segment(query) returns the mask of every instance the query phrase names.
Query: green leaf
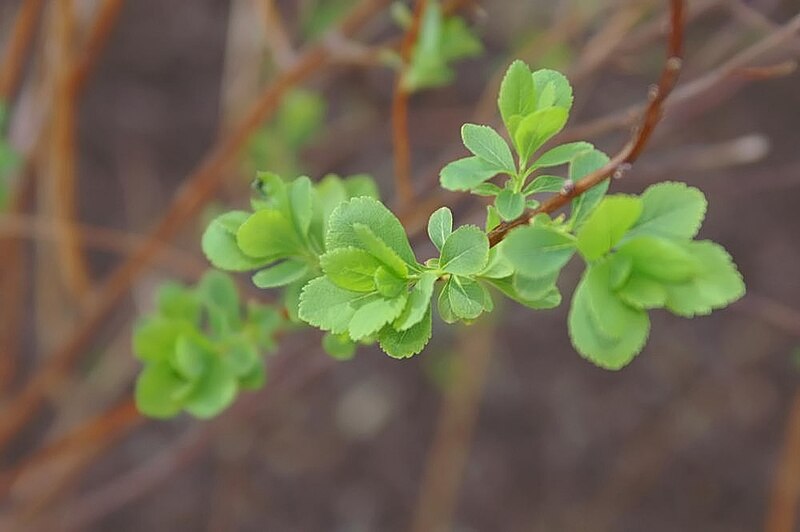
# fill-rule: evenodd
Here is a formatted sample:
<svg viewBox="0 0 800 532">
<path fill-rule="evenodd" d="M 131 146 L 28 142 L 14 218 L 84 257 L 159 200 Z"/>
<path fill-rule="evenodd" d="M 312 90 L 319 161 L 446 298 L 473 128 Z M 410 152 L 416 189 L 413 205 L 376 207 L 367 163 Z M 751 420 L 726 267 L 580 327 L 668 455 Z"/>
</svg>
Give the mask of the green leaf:
<svg viewBox="0 0 800 532">
<path fill-rule="evenodd" d="M 240 301 L 237 287 L 234 281 L 229 275 L 213 270 L 209 270 L 203 276 L 197 286 L 197 293 L 209 311 L 216 311 L 218 317 L 224 321 L 220 326 L 225 330 L 239 326 L 241 321 L 240 316 Z"/>
<path fill-rule="evenodd" d="M 175 416 L 182 409 L 183 401 L 179 392 L 187 387 L 187 383 L 182 379 L 178 375 L 166 361 L 147 364 L 137 379 L 135 390 L 135 399 L 138 411 L 150 417 L 163 419 Z"/>
<path fill-rule="evenodd" d="M 343 289 L 339 287 L 326 277 L 320 277 L 311 281 L 303 288 L 300 296 L 299 313 L 300 319 L 322 330 L 338 334 L 347 332 L 350 321 L 356 310 L 355 305 L 370 295 Z"/>
<path fill-rule="evenodd" d="M 617 370 L 627 365 L 642 349 L 649 333 L 650 322 L 646 312 L 630 308 L 612 298 L 600 298 L 604 301 L 599 302 L 594 299 L 597 293 L 603 293 L 608 286 L 603 287 L 603 276 L 595 277 L 589 275 L 590 268 L 584 275 L 574 294 L 568 318 L 569 333 L 574 347 L 584 358 L 605 369 Z M 606 314 L 597 314 L 598 303 L 611 301 L 614 308 L 619 310 L 621 305 L 627 310 L 627 314 L 623 319 L 625 325 L 619 335 L 611 335 L 606 332 L 607 324 L 601 324 L 598 320 L 606 320 Z M 601 283 L 599 287 L 592 287 L 593 283 Z"/>
<path fill-rule="evenodd" d="M 341 361 L 353 359 L 357 346 L 349 337 L 347 334 L 335 334 L 327 333 L 323 336 L 322 345 L 324 350 L 333 358 Z"/>
<path fill-rule="evenodd" d="M 183 380 L 190 381 L 195 381 L 202 375 L 206 368 L 209 360 L 214 354 L 209 352 L 203 345 L 187 336 L 180 336 L 176 343 L 174 356 L 172 360 L 173 367 Z"/>
<path fill-rule="evenodd" d="M 266 371 L 265 364 L 262 362 L 255 366 L 248 374 L 239 378 L 238 383 L 239 388 L 245 390 L 257 390 L 262 388 L 266 381 Z"/>
<path fill-rule="evenodd" d="M 382 263 L 365 250 L 352 247 L 333 249 L 320 257 L 320 264 L 323 271 L 331 281 L 341 288 L 357 292 L 371 292 L 375 290 L 375 273 Z"/>
<path fill-rule="evenodd" d="M 536 106 L 537 110 L 548 108 L 553 106 L 563 109 L 568 112 L 571 109 L 573 101 L 573 90 L 567 78 L 561 73 L 554 70 L 542 69 L 532 73 L 534 85 L 534 91 L 537 99 Z"/>
<path fill-rule="evenodd" d="M 698 261 L 698 270 L 689 282 L 667 285 L 667 295 L 666 308 L 677 315 L 688 317 L 709 314 L 712 310 L 724 307 L 744 296 L 745 286 L 741 276 L 728 253 L 719 245 L 709 241 L 695 241 L 682 244 L 690 255 Z"/>
<path fill-rule="evenodd" d="M 203 419 L 208 419 L 218 414 L 226 408 L 234 401 L 238 387 L 236 378 L 219 357 L 211 357 L 209 366 L 192 391 L 191 395 L 187 399 L 185 406 L 186 410 L 196 417 Z"/>
<path fill-rule="evenodd" d="M 398 277 L 388 269 L 382 266 L 380 266 L 376 271 L 374 276 L 375 286 L 379 294 L 388 298 L 394 298 L 405 292 L 407 289 L 407 283 L 406 279 Z"/>
<path fill-rule="evenodd" d="M 546 277 L 561 270 L 574 254 L 576 247 L 575 237 L 551 227 L 537 224 L 512 230 L 506 238 L 503 250 L 505 256 L 519 273 L 530 278 Z"/>
<path fill-rule="evenodd" d="M 264 209 L 255 212 L 239 227 L 236 237 L 238 246 L 246 255 L 256 258 L 275 260 L 299 254 L 303 251 L 303 247 L 298 237 L 293 223 L 277 210 Z"/>
<path fill-rule="evenodd" d="M 438 277 L 435 272 L 426 272 L 422 274 L 414 287 L 410 292 L 406 306 L 401 314 L 394 323 L 393 326 L 397 331 L 404 331 L 412 327 L 424 318 L 430 306 L 435 284 Z"/>
<path fill-rule="evenodd" d="M 440 175 L 440 183 L 442 187 L 448 190 L 459 191 L 465 191 L 476 187 L 482 183 L 490 179 L 499 173 L 498 169 L 490 163 L 476 156 L 465 158 L 450 163 L 441 170 Z"/>
<path fill-rule="evenodd" d="M 489 197 L 494 197 L 500 194 L 504 190 L 498 186 L 492 183 L 488 182 L 484 182 L 470 190 L 470 193 L 480 196 Z"/>
<path fill-rule="evenodd" d="M 445 19 L 443 24 L 442 33 L 441 48 L 440 52 L 443 59 L 450 61 L 477 56 L 483 51 L 483 46 L 481 42 L 473 33 L 463 18 L 455 16 L 450 16 Z"/>
<path fill-rule="evenodd" d="M 201 310 L 199 301 L 193 291 L 178 283 L 174 282 L 166 282 L 159 287 L 156 295 L 157 305 L 159 313 L 164 316 L 176 320 L 184 320 L 195 325 L 199 319 Z"/>
<path fill-rule="evenodd" d="M 353 314 L 348 328 L 351 340 L 359 341 L 380 331 L 383 327 L 396 319 L 404 309 L 408 297 L 404 294 L 399 297 L 391 299 L 380 297 L 376 297 L 365 303 Z"/>
<path fill-rule="evenodd" d="M 478 283 L 467 277 L 453 276 L 446 284 L 443 290 L 453 314 L 458 318 L 468 320 L 476 319 L 484 310 L 487 305 L 487 295 L 485 291 Z"/>
<path fill-rule="evenodd" d="M 471 124 L 465 124 L 462 128 L 461 133 L 464 144 L 474 155 L 479 157 L 490 164 L 500 172 L 512 174 L 516 171 L 516 166 L 510 148 L 502 137 L 493 129 L 487 126 Z"/>
<path fill-rule="evenodd" d="M 531 167 L 535 168 L 554 167 L 569 163 L 573 161 L 575 157 L 584 152 L 594 150 L 594 146 L 587 142 L 579 141 L 564 144 L 551 149 L 546 152 L 535 161 Z"/>
<path fill-rule="evenodd" d="M 356 224 L 362 224 L 366 226 L 409 265 L 414 266 L 416 261 L 403 226 L 392 212 L 376 199 L 365 197 L 358 197 L 343 203 L 331 214 L 328 230 L 326 236 L 326 249 L 331 250 L 343 247 L 358 247 L 363 248 L 362 238 L 357 234 L 354 228 Z"/>
<path fill-rule="evenodd" d="M 560 305 L 562 297 L 556 286 L 553 286 L 549 292 L 539 299 L 528 299 L 518 293 L 514 287 L 514 280 L 512 276 L 504 279 L 494 279 L 490 280 L 491 284 L 509 298 L 529 308 L 537 310 L 550 309 L 554 308 Z"/>
<path fill-rule="evenodd" d="M 500 279 L 510 277 L 514 272 L 513 266 L 501 250 L 505 247 L 504 241 L 490 249 L 489 260 L 486 267 L 479 275 L 480 277 L 492 279 Z"/>
<path fill-rule="evenodd" d="M 280 287 L 290 284 L 303 278 L 309 273 L 309 267 L 307 263 L 298 260 L 290 259 L 278 264 L 257 272 L 252 279 L 255 286 L 264 289 Z"/>
<path fill-rule="evenodd" d="M 555 135 L 562 130 L 568 120 L 568 111 L 559 107 L 550 107 L 535 112 L 522 119 L 517 128 L 513 138 L 521 161 L 528 161 L 537 150 Z"/>
<path fill-rule="evenodd" d="M 494 205 L 487 205 L 486 209 L 487 213 L 485 225 L 485 229 L 487 233 L 497 227 L 502 221 L 498 212 Z"/>
<path fill-rule="evenodd" d="M 519 274 L 514 276 L 512 282 L 514 289 L 519 296 L 527 300 L 536 301 L 543 299 L 555 289 L 557 290 L 556 283 L 559 272 L 557 271 L 552 274 L 536 278 L 532 278 Z"/>
<path fill-rule="evenodd" d="M 153 362 L 166 359 L 174 353 L 177 340 L 182 335 L 190 334 L 196 330 L 187 321 L 167 319 L 161 316 L 153 316 L 144 320 L 135 327 L 132 340 L 134 353 L 136 357 L 145 362 Z"/>
<path fill-rule="evenodd" d="M 638 197 L 617 195 L 606 197 L 576 233 L 578 249 L 587 261 L 595 260 L 603 256 L 617 244 L 638 219 L 642 212 L 642 202 Z"/>
<path fill-rule="evenodd" d="M 410 328 L 403 331 L 397 331 L 392 326 L 387 326 L 380 332 L 379 339 L 380 347 L 390 356 L 394 358 L 407 358 L 421 352 L 430 340 L 432 332 L 432 323 L 431 312 L 429 308 L 422 320 Z"/>
<path fill-rule="evenodd" d="M 345 178 L 343 182 L 344 185 L 349 198 L 364 197 L 369 197 L 379 201 L 380 195 L 375 181 L 369 174 L 355 174 Z"/>
<path fill-rule="evenodd" d="M 269 262 L 261 258 L 254 258 L 244 254 L 240 249 L 236 240 L 236 232 L 241 224 L 250 216 L 248 212 L 238 211 L 231 211 L 214 219 L 205 230 L 202 239 L 202 248 L 205 255 L 214 267 L 225 270 L 234 271 L 244 271 L 256 269 Z"/>
<path fill-rule="evenodd" d="M 353 225 L 353 229 L 360 240 L 363 248 L 378 260 L 398 277 L 405 279 L 408 274 L 408 267 L 401 257 L 379 237 L 375 234 L 369 226 L 357 223 Z"/>
<path fill-rule="evenodd" d="M 489 242 L 485 233 L 475 226 L 462 226 L 452 233 L 447 239 L 442 247 L 440 262 L 440 268 L 446 272 L 459 275 L 470 275 L 479 273 L 487 264 L 489 252 Z"/>
<path fill-rule="evenodd" d="M 571 226 L 576 230 L 580 228 L 605 195 L 610 184 L 607 179 L 572 200 Z M 569 177 L 573 182 L 577 182 L 582 178 L 602 167 L 609 162 L 609 157 L 599 150 L 593 150 L 581 153 L 572 160 L 569 169 Z"/>
<path fill-rule="evenodd" d="M 516 129 L 512 123 L 512 117 L 525 117 L 535 110 L 535 104 L 534 81 L 530 69 L 524 62 L 517 60 L 511 64 L 503 80 L 500 88 L 498 104 L 502 119 L 512 137 L 515 137 Z"/>
<path fill-rule="evenodd" d="M 637 273 L 662 282 L 675 283 L 685 282 L 693 276 L 698 268 L 697 261 L 687 250 L 685 246 L 680 243 L 662 238 L 647 236 L 640 236 L 632 239 L 619 246 L 617 255 L 630 259 L 633 270 Z"/>
<path fill-rule="evenodd" d="M 662 308 L 666 304 L 667 294 L 667 289 L 663 284 L 638 272 L 634 272 L 627 280 L 621 288 L 616 292 L 622 301 L 633 307 L 641 309 L 649 309 Z"/>
<path fill-rule="evenodd" d="M 497 197 L 495 204 L 498 213 L 502 219 L 509 221 L 519 217 L 524 211 L 526 203 L 524 195 L 518 192 L 515 192 L 509 189 L 504 189 Z"/>
<path fill-rule="evenodd" d="M 542 175 L 537 177 L 526 186 L 523 190 L 523 195 L 528 196 L 534 194 L 548 192 L 560 192 L 564 187 L 565 183 L 565 179 L 558 176 L 546 175 Z"/>
<path fill-rule="evenodd" d="M 427 230 L 430 240 L 440 252 L 445 241 L 449 237 L 453 230 L 453 216 L 451 210 L 447 207 L 442 207 L 433 213 L 429 219 Z"/>
<path fill-rule="evenodd" d="M 697 235 L 705 215 L 707 207 L 707 202 L 702 192 L 696 188 L 677 182 L 665 182 L 648 187 L 641 197 L 644 206 L 642 214 L 638 221 L 631 231 L 629 236 L 648 235 L 681 239 L 692 239 Z"/>
<path fill-rule="evenodd" d="M 292 219 L 298 235 L 305 237 L 308 233 L 312 218 L 313 194 L 314 194 L 311 182 L 307 176 L 296 178 L 288 188 Z"/>
</svg>

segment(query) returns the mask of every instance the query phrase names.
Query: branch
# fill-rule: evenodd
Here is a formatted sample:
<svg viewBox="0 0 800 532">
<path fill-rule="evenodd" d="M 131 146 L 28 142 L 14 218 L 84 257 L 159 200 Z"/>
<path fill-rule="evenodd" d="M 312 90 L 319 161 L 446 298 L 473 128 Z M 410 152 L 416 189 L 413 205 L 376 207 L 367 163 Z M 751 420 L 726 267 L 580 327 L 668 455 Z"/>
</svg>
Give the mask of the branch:
<svg viewBox="0 0 800 532">
<path fill-rule="evenodd" d="M 404 70 L 410 63 L 415 45 L 418 39 L 422 17 L 427 6 L 427 0 L 417 0 L 412 23 L 405 35 L 401 44 L 400 51 L 402 66 L 397 76 L 392 105 L 392 118 L 395 173 L 395 188 L 401 205 L 409 205 L 413 200 L 415 195 L 411 175 L 411 156 L 408 126 L 408 107 L 409 93 L 403 83 L 404 75 Z"/>
<path fill-rule="evenodd" d="M 26 0 L 21 5 L 13 26 L 6 51 L 2 58 L 0 70 L 0 101 L 6 101 L 12 97 L 18 83 L 22 69 L 26 53 L 29 48 L 36 29 L 36 23 L 39 19 L 43 2 L 39 0 Z"/>
<path fill-rule="evenodd" d="M 670 31 L 667 56 L 658 84 L 652 88 L 649 94 L 649 102 L 646 108 L 640 126 L 634 130 L 632 138 L 606 165 L 564 188 L 561 193 L 552 197 L 536 209 L 528 211 L 515 220 L 503 223 L 489 233 L 490 244 L 494 246 L 501 242 L 512 229 L 529 223 L 532 218 L 541 213 L 552 213 L 564 206 L 574 198 L 613 176 L 621 177 L 639 157 L 646 146 L 663 115 L 664 103 L 676 84 L 681 71 L 683 52 L 684 14 L 685 4 L 684 0 L 671 0 Z"/>
</svg>

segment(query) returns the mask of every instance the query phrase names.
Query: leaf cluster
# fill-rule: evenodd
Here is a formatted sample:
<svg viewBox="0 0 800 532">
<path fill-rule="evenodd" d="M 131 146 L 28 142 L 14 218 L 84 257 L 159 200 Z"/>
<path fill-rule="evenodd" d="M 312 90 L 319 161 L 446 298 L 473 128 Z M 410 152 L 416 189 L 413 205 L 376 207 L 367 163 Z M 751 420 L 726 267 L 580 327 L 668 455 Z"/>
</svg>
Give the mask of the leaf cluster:
<svg viewBox="0 0 800 532">
<path fill-rule="evenodd" d="M 265 368 L 261 353 L 275 350 L 275 334 L 284 326 L 280 313 L 272 307 L 250 303 L 243 309 L 235 284 L 230 276 L 210 269 L 195 287 L 190 288 L 173 282 L 164 283 L 157 292 L 157 309 L 136 325 L 133 337 L 133 351 L 144 367 L 136 382 L 135 396 L 138 409 L 146 415 L 158 418 L 172 417 L 184 410 L 197 417 L 206 418 L 214 416 L 231 404 L 240 389 L 249 390 L 261 387 L 265 379 Z"/>
<path fill-rule="evenodd" d="M 482 43 L 469 27 L 464 19 L 458 16 L 445 16 L 440 0 L 429 0 L 420 19 L 419 32 L 408 65 L 404 67 L 401 84 L 409 94 L 425 89 L 441 87 L 453 82 L 455 75 L 452 64 L 458 61 L 480 55 L 483 51 Z M 413 15 L 405 4 L 395 3 L 393 11 L 395 18 L 404 28 L 409 29 L 412 23 Z"/>
</svg>

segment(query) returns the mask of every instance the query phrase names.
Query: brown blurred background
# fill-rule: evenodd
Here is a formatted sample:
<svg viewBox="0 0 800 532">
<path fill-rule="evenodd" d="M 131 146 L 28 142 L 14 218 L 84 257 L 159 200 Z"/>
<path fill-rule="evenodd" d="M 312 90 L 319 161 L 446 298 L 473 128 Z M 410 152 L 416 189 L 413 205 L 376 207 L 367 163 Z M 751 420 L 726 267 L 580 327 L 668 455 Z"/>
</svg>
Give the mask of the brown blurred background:
<svg viewBox="0 0 800 532">
<path fill-rule="evenodd" d="M 655 312 L 649 345 L 629 367 L 617 374 L 597 369 L 574 353 L 566 334 L 566 302 L 556 311 L 534 312 L 509 304 L 471 328 L 435 326 L 434 340 L 423 354 L 403 363 L 366 348 L 351 362 L 337 364 L 321 352 L 317 333 L 289 335 L 271 364 L 265 391 L 241 396 L 234 407 L 210 423 L 182 417 L 170 422 L 143 421 L 130 406 L 131 385 L 139 368 L 130 351 L 131 323 L 152 307 L 153 288 L 165 279 L 195 280 L 205 267 L 198 239 L 211 213 L 245 204 L 254 167 L 319 177 L 329 172 L 374 174 L 386 198 L 393 198 L 390 110 L 395 73 L 380 62 L 380 50 L 403 35 L 390 18 L 388 2 L 337 0 L 0 0 L 0 96 L 11 107 L 6 135 L 22 161 L 6 180 L 9 202 L 0 215 L 0 526 L 2 531 L 532 531 L 795 531 L 800 482 L 800 141 L 800 78 L 793 68 L 800 53 L 799 0 L 690 0 L 685 70 L 654 140 L 636 167 L 613 189 L 637 193 L 654 181 L 683 180 L 705 191 L 711 204 L 702 234 L 731 250 L 748 284 L 748 297 L 727 310 L 690 321 Z M 496 80 L 513 58 L 566 71 L 575 85 L 576 105 L 564 138 L 583 138 L 612 153 L 622 145 L 663 59 L 666 1 L 489 0 L 453 3 L 477 30 L 487 50 L 481 57 L 459 63 L 455 84 L 413 96 L 409 114 L 415 186 L 423 197 L 405 217 L 413 233 L 440 204 L 453 206 L 459 223 L 482 222 L 482 206 L 475 198 L 435 193 L 438 168 L 459 154 L 459 127 L 466 121 L 495 122 Z M 281 105 L 299 96 L 302 109 L 319 109 L 303 135 L 281 120 Z M 570 295 L 579 271 L 570 268 L 561 287 Z M 418 257 L 430 256 L 425 240 L 418 238 Z M 334 29 L 343 18 L 349 37 Z"/>
</svg>

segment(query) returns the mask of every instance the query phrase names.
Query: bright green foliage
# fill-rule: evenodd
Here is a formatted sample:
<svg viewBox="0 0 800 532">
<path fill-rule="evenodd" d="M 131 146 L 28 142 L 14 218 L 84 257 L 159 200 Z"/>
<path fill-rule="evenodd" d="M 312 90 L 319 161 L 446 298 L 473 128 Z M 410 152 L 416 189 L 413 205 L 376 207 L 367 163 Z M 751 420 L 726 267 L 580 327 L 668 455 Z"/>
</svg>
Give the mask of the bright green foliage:
<svg viewBox="0 0 800 532">
<path fill-rule="evenodd" d="M 325 229 L 335 208 L 343 202 L 356 196 L 368 200 L 377 193 L 374 183 L 368 176 L 355 176 L 345 179 L 330 175 L 315 185 L 305 176 L 288 183 L 272 173 L 259 173 L 254 183 L 257 195 L 252 202 L 253 212 L 233 211 L 223 214 L 212 221 L 205 232 L 202 241 L 204 253 L 215 267 L 231 271 L 250 271 L 260 269 L 253 277 L 254 284 L 261 288 L 273 288 L 286 287 L 284 302 L 291 317 L 296 317 L 299 292 L 308 280 L 320 274 L 320 258 L 325 248 Z"/>
<path fill-rule="evenodd" d="M 400 220 L 378 198 L 374 182 L 364 175 L 344 179 L 329 175 L 315 184 L 303 176 L 288 183 L 271 173 L 260 173 L 254 185 L 259 195 L 252 200 L 252 211 L 231 211 L 212 220 L 203 237 L 203 249 L 214 266 L 234 271 L 255 271 L 252 282 L 260 288 L 281 288 L 287 317 L 324 330 L 323 348 L 340 361 L 352 358 L 358 345 L 377 343 L 389 356 L 400 359 L 420 353 L 431 339 L 434 299 L 441 322 L 469 324 L 494 308 L 493 291 L 531 309 L 550 309 L 562 303 L 558 278 L 575 255 L 586 265 L 572 298 L 567 327 L 575 350 L 599 367 L 616 370 L 626 366 L 642 350 L 650 331 L 649 311 L 662 308 L 680 316 L 704 315 L 735 301 L 745 293 L 743 281 L 726 250 L 712 242 L 695 240 L 707 207 L 701 191 L 677 182 L 650 186 L 641 196 L 607 195 L 608 179 L 572 199 L 570 216 L 528 211 L 539 207 L 541 194 L 566 194 L 574 184 L 602 168 L 604 173 L 610 158 L 587 142 L 573 142 L 536 154 L 563 127 L 572 104 L 572 89 L 564 76 L 548 69 L 532 72 L 523 62 L 513 62 L 502 83 L 498 104 L 507 135 L 503 136 L 487 126 L 468 124 L 462 128 L 463 143 L 472 155 L 447 165 L 440 174 L 443 187 L 495 198 L 487 207 L 486 230 L 470 225 L 454 228 L 452 211 L 444 206 L 430 216 L 426 233 L 440 255 L 419 263 Z M 215 272 L 191 290 L 170 284 L 161 290 L 157 312 L 137 327 L 133 349 L 146 366 L 137 385 L 137 404 L 147 414 L 166 418 L 184 409 L 200 417 L 216 414 L 233 400 L 238 388 L 258 387 L 265 377 L 258 353 L 272 347 L 274 334 L 282 322 L 277 311 L 252 305 L 244 314 L 231 279 Z M 428 83 L 426 61 L 435 61 L 444 25 L 438 1 L 426 13 L 412 74 Z M 492 247 L 487 233 L 503 221 L 517 220 L 503 240 Z M 497 175 L 508 176 L 503 184 L 488 182 Z"/>
<path fill-rule="evenodd" d="M 201 419 L 214 416 L 229 406 L 240 389 L 253 389 L 262 386 L 266 371 L 260 353 L 275 350 L 274 338 L 283 323 L 278 310 L 251 303 L 243 310 L 234 283 L 227 275 L 212 270 L 207 273 L 196 287 L 190 288 L 173 283 L 165 283 L 158 292 L 156 311 L 141 320 L 133 333 L 133 351 L 145 366 L 136 383 L 136 400 L 139 410 L 146 415 L 159 418 L 171 417 L 184 410 Z"/>
<path fill-rule="evenodd" d="M 574 345 L 580 353 L 602 367 L 617 369 L 627 364 L 643 347 L 650 327 L 645 310 L 664 308 L 678 315 L 690 317 L 724 307 L 741 297 L 745 289 L 741 277 L 726 251 L 712 242 L 691 240 L 699 228 L 705 211 L 705 199 L 699 190 L 676 183 L 663 183 L 651 187 L 639 198 L 624 196 L 609 196 L 588 216 L 577 234 L 579 250 L 590 263 L 573 298 L 569 324 Z"/>
<path fill-rule="evenodd" d="M 533 175 L 537 170 L 569 164 L 572 180 L 589 172 L 588 168 L 599 160 L 607 162 L 607 157 L 587 142 L 573 142 L 552 148 L 531 162 L 533 155 L 565 127 L 573 101 L 572 89 L 567 79 L 561 73 L 544 69 L 533 72 L 520 60 L 510 66 L 501 86 L 498 105 L 507 133 L 516 154 L 516 161 L 508 144 L 500 134 L 488 126 L 468 124 L 462 128 L 462 141 L 472 156 L 452 162 L 444 167 L 440 174 L 440 183 L 445 189 L 467 191 L 477 195 L 495 197 L 495 203 L 487 218 L 487 229 L 496 226 L 501 220 L 510 221 L 522 215 L 525 209 L 536 209 L 540 203 L 533 196 L 544 193 L 561 191 L 567 182 L 564 178 L 553 175 Z M 600 194 L 589 205 L 588 212 L 605 192 L 605 188 L 599 187 L 594 195 Z M 502 187 L 488 181 L 498 176 L 507 176 Z"/>
<path fill-rule="evenodd" d="M 481 42 L 472 32 L 463 19 L 457 16 L 444 16 L 440 0 L 430 0 L 427 4 L 420 23 L 419 31 L 410 61 L 403 73 L 402 82 L 404 88 L 409 92 L 414 92 L 428 88 L 440 87 L 451 83 L 455 77 L 451 64 L 457 61 L 480 55 L 484 49 Z M 412 17 L 407 13 L 397 13 L 401 8 L 397 8 L 395 17 L 401 22 L 410 21 Z"/>
</svg>

